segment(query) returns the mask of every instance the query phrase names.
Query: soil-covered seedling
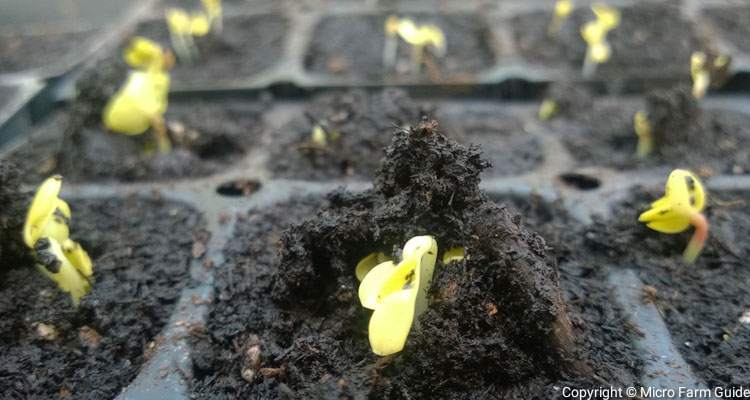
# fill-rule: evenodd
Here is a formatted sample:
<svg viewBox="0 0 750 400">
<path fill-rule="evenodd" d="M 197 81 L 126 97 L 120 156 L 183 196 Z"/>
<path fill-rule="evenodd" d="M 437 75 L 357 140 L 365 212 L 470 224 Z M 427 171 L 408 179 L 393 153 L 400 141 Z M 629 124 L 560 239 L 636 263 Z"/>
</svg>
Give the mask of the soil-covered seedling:
<svg viewBox="0 0 750 400">
<path fill-rule="evenodd" d="M 305 53 L 305 69 L 314 73 L 362 79 L 375 79 L 413 77 L 429 78 L 434 81 L 470 79 L 474 74 L 493 65 L 495 55 L 492 46 L 493 40 L 489 29 L 486 24 L 479 16 L 470 14 L 437 15 L 425 14 L 404 15 L 419 24 L 429 24 L 439 28 L 445 35 L 445 53 L 440 57 L 425 55 L 423 62 L 424 66 L 419 74 L 415 73 L 409 46 L 399 46 L 392 65 L 387 66 L 383 59 L 387 42 L 385 28 L 386 15 L 359 15 L 329 16 L 322 19 L 312 32 L 312 39 Z"/>
<path fill-rule="evenodd" d="M 646 285 L 643 302 L 654 302 L 666 320 L 675 344 L 697 375 L 705 381 L 708 387 L 731 387 L 745 384 L 750 366 L 750 335 L 748 311 L 750 307 L 750 274 L 746 262 L 750 249 L 744 239 L 750 232 L 750 210 L 747 192 L 711 192 L 705 213 L 711 228 L 706 246 L 695 264 L 686 264 L 680 257 L 692 232 L 670 235 L 659 233 L 638 222 L 638 215 L 649 208 L 649 204 L 663 194 L 660 190 L 647 190 L 639 188 L 626 200 L 616 206 L 611 217 L 607 220 L 599 219 L 581 235 L 583 258 L 586 262 L 604 267 L 636 269 Z"/>
<path fill-rule="evenodd" d="M 318 180 L 343 177 L 372 178 L 382 156 L 382 149 L 390 142 L 393 126 L 400 127 L 419 118 L 432 110 L 418 104 L 400 90 L 388 89 L 372 93 L 361 91 L 323 94 L 313 99 L 304 112 L 304 116 L 300 116 L 283 127 L 273 135 L 275 143 L 272 147 L 269 159 L 269 168 L 276 177 Z M 317 126 L 323 130 L 325 136 L 323 141 L 317 140 L 314 134 Z"/>
<path fill-rule="evenodd" d="M 542 238 L 524 228 L 519 216 L 492 202 L 478 188 L 480 172 L 488 167 L 476 147 L 464 148 L 437 132 L 435 123 L 425 122 L 415 127 L 397 132 L 377 174 L 374 189 L 355 194 L 340 190 L 330 194 L 322 208 L 310 218 L 316 205 L 307 200 L 295 201 L 252 213 L 238 224 L 234 240 L 228 244 L 226 266 L 217 272 L 217 298 L 210 311 L 206 334 L 194 337 L 195 380 L 192 393 L 196 398 L 282 397 L 322 398 L 357 397 L 398 398 L 515 398 L 528 395 L 556 397 L 555 383 L 593 384 L 604 380 L 618 384 L 633 377 L 613 360 L 613 352 L 593 350 L 575 335 L 588 322 L 563 302 L 555 259 Z M 409 237 L 431 234 L 443 249 L 465 247 L 465 259 L 444 264 L 438 261 L 430 291 L 431 304 L 412 329 L 402 352 L 381 359 L 373 354 L 368 343 L 367 322 L 371 314 L 359 304 L 354 266 L 367 255 L 377 251 L 396 257 Z M 627 346 L 622 338 L 615 341 L 618 351 Z M 293 221 L 297 222 L 282 233 L 280 227 Z M 629 368 L 638 364 L 627 354 Z M 590 368 L 596 362 L 597 373 Z"/>
<path fill-rule="evenodd" d="M 621 7 L 621 24 L 607 34 L 607 40 L 611 46 L 611 56 L 608 61 L 598 66 L 596 76 L 618 77 L 637 76 L 647 77 L 656 75 L 673 79 L 689 79 L 688 71 L 683 67 L 689 61 L 691 52 L 704 47 L 704 41 L 696 32 L 692 23 L 683 17 L 678 2 L 644 2 L 633 6 Z M 593 19 L 593 14 L 587 6 L 574 10 L 568 19 L 564 21 L 556 35 L 552 39 L 548 34 L 548 26 L 553 19 L 552 8 L 548 11 L 539 11 L 514 17 L 512 22 L 516 44 L 521 54 L 529 63 L 549 65 L 566 65 L 575 69 L 580 69 L 584 61 L 587 46 L 582 37 L 580 29 L 587 22 Z"/>
<path fill-rule="evenodd" d="M 88 71 L 79 81 L 77 97 L 67 109 L 51 117 L 24 144 L 8 156 L 24 171 L 23 179 L 27 182 L 37 182 L 55 173 L 65 176 L 68 181 L 134 181 L 203 176 L 219 171 L 236 161 L 256 144 L 263 128 L 261 112 L 264 106 L 257 103 L 230 98 L 219 101 L 174 101 L 165 115 L 166 127 L 173 149 L 167 155 L 146 151 L 149 147 L 154 148 L 153 135 L 130 136 L 108 131 L 102 123 L 102 114 L 108 101 L 122 83 L 126 72 L 120 63 L 106 62 Z"/>
<path fill-rule="evenodd" d="M 193 38 L 197 54 L 190 60 L 181 60 L 175 67 L 172 74 L 174 85 L 197 85 L 214 86 L 219 82 L 239 82 L 250 79 L 256 74 L 272 67 L 283 56 L 284 42 L 288 28 L 288 21 L 280 15 L 268 14 L 269 15 L 231 16 L 223 17 L 223 28 L 219 31 L 214 29 L 209 34 Z M 155 40 L 163 46 L 170 46 L 169 30 L 163 18 L 141 23 L 136 30 L 136 34 Z"/>
<path fill-rule="evenodd" d="M 569 108 L 565 115 L 551 121 L 550 128 L 561 135 L 564 143 L 581 165 L 631 169 L 664 166 L 687 168 L 709 174 L 742 174 L 750 169 L 750 115 L 740 112 L 701 105 L 692 95 L 690 85 L 680 85 L 667 90 L 658 89 L 647 93 L 642 106 L 635 101 L 623 101 L 612 98 L 575 99 L 570 97 L 572 104 L 581 105 Z M 633 116 L 642 111 L 649 122 L 652 131 L 653 151 L 646 157 L 637 155 L 639 140 Z M 565 101 L 565 93 L 559 93 L 560 97 L 548 97 L 557 101 Z"/>
<path fill-rule="evenodd" d="M 159 334 L 169 319 L 183 287 L 189 283 L 188 269 L 193 256 L 191 249 L 196 238 L 203 240 L 200 215 L 184 205 L 149 199 L 127 198 L 123 199 L 79 200 L 70 203 L 73 210 L 71 230 L 93 258 L 94 270 L 92 289 L 75 309 L 69 295 L 59 289 L 55 283 L 36 268 L 32 260 L 6 257 L 7 245 L 15 245 L 22 232 L 15 226 L 3 226 L 1 241 L 3 266 L 0 274 L 0 385 L 6 398 L 60 398 L 98 399 L 113 398 L 134 379 L 143 364 L 161 340 Z M 13 210 L 23 217 L 30 198 L 27 193 L 22 200 L 4 204 L 3 210 Z"/>
</svg>

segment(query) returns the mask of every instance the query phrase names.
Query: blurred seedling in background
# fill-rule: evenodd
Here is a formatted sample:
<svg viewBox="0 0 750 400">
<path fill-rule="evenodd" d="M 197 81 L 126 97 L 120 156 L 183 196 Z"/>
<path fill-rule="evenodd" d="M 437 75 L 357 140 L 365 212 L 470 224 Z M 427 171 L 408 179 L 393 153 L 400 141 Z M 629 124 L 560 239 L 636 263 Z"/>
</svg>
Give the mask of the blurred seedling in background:
<svg viewBox="0 0 750 400">
<path fill-rule="evenodd" d="M 713 56 L 703 52 L 695 52 L 691 54 L 690 65 L 690 72 L 693 83 L 692 90 L 693 97 L 700 99 L 704 97 L 710 87 L 719 87 L 729 78 L 729 69 L 731 65 L 731 57 L 727 55 L 721 55 Z"/>
<path fill-rule="evenodd" d="M 636 149 L 637 156 L 644 158 L 648 156 L 653 152 L 654 142 L 653 128 L 645 111 L 637 111 L 634 116 L 634 129 L 638 138 L 637 151 Z"/>
<path fill-rule="evenodd" d="M 210 24 L 208 15 L 202 12 L 190 13 L 184 10 L 176 8 L 170 8 L 165 13 L 165 17 L 169 31 L 172 46 L 181 62 L 191 62 L 200 55 L 194 41 L 193 36 L 198 37 L 205 36 L 210 30 Z"/>
<path fill-rule="evenodd" d="M 544 99 L 541 104 L 538 112 L 538 116 L 539 120 L 544 121 L 550 120 L 553 117 L 559 112 L 559 104 L 555 100 L 551 99 Z"/>
<path fill-rule="evenodd" d="M 368 255 L 357 264 L 355 271 L 357 279 L 361 281 L 358 292 L 359 299 L 363 307 L 374 310 L 368 327 L 369 341 L 373 352 L 378 355 L 385 356 L 399 352 L 403 349 L 410 331 L 417 318 L 427 309 L 429 292 L 438 252 L 437 244 L 433 236 L 419 236 L 411 239 L 404 245 L 400 262 L 396 263 L 388 256 L 381 252 Z M 446 264 L 464 259 L 465 248 L 457 247 L 444 252 L 442 263 Z"/>
<path fill-rule="evenodd" d="M 386 18 L 385 25 L 385 35 L 386 39 L 384 48 L 383 61 L 385 66 L 391 68 L 395 66 L 398 50 L 398 38 L 400 38 L 411 46 L 411 63 L 413 72 L 418 73 L 425 60 L 424 57 L 425 48 L 429 47 L 435 56 L 442 57 L 446 54 L 446 41 L 443 31 L 435 25 L 429 24 L 418 25 L 412 20 L 408 18 L 400 18 L 392 15 Z"/>
<path fill-rule="evenodd" d="M 203 6 L 206 14 L 208 18 L 209 26 L 212 27 L 215 32 L 220 34 L 223 30 L 223 15 L 222 0 L 200 0 Z"/>
<path fill-rule="evenodd" d="M 309 120 L 312 126 L 308 143 L 315 149 L 327 149 L 330 143 L 337 141 L 341 138 L 341 133 L 334 129 L 330 128 L 328 124 L 324 121 L 319 121 L 313 116 L 305 112 L 305 117 Z"/>
<path fill-rule="evenodd" d="M 650 228 L 659 232 L 670 234 L 676 234 L 684 231 L 692 225 L 696 229 L 683 255 L 684 262 L 693 263 L 701 252 L 708 236 L 709 224 L 702 212 L 708 198 L 700 181 L 691 171 L 676 169 L 669 175 L 665 189 L 665 195 L 651 204 L 651 208 L 639 215 L 639 221 L 646 224 Z"/>
<path fill-rule="evenodd" d="M 573 11 L 574 5 L 573 0 L 557 0 L 554 7 L 554 11 L 553 18 L 548 27 L 548 37 L 556 37 L 565 22 Z"/>
<path fill-rule="evenodd" d="M 597 66 L 608 61 L 611 57 L 612 50 L 606 35 L 620 24 L 620 12 L 615 8 L 602 4 L 595 4 L 590 7 L 597 19 L 587 22 L 581 29 L 581 36 L 587 44 L 587 48 L 582 70 L 583 77 L 590 78 L 595 74 Z"/>
<path fill-rule="evenodd" d="M 156 144 L 160 153 L 170 153 L 172 145 L 167 133 L 163 116 L 167 109 L 170 78 L 168 71 L 174 64 L 174 57 L 170 51 L 165 51 L 157 44 L 147 39 L 140 37 L 135 37 L 124 51 L 124 59 L 134 69 L 129 72 L 126 82 L 113 96 L 105 106 L 103 118 L 104 123 L 109 130 L 128 135 L 140 135 L 152 128 L 156 138 Z"/>
<path fill-rule="evenodd" d="M 23 231 L 23 239 L 26 245 L 34 251 L 38 269 L 57 284 L 60 289 L 70 294 L 73 304 L 77 307 L 81 298 L 90 291 L 93 268 L 91 260 L 85 250 L 76 242 L 70 239 L 70 229 L 71 211 L 69 205 L 63 200 L 58 197 L 62 186 L 62 176 L 56 175 L 44 181 L 38 188 L 29 208 Z"/>
</svg>

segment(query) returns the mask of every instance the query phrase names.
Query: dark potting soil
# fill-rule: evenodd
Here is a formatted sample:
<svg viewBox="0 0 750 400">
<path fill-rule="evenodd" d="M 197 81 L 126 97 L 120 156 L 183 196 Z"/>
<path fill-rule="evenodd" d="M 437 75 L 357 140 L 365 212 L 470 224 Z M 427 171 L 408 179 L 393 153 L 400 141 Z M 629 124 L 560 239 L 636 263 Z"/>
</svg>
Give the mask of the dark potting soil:
<svg viewBox="0 0 750 400">
<path fill-rule="evenodd" d="M 401 127 L 420 120 L 421 116 L 430 112 L 430 108 L 419 105 L 402 90 L 389 89 L 372 93 L 361 91 L 338 92 L 322 94 L 314 98 L 301 116 L 282 127 L 280 132 L 272 135 L 274 142 L 270 148 L 269 168 L 276 177 L 296 179 L 318 180 L 347 177 L 371 179 L 383 155 L 383 148 L 391 142 L 393 127 Z M 316 146 L 311 141 L 311 132 L 314 124 L 320 124 L 330 131 L 337 131 L 340 135 L 339 139 L 330 141 L 325 147 Z"/>
<path fill-rule="evenodd" d="M 446 114 L 445 130 L 448 136 L 454 138 L 463 144 L 474 144 L 480 146 L 484 158 L 488 160 L 492 166 L 485 174 L 486 177 L 521 175 L 532 172 L 544 162 L 544 148 L 539 138 L 526 130 L 523 119 L 501 112 L 492 112 L 466 111 L 456 115 Z"/>
<path fill-rule="evenodd" d="M 417 24 L 431 23 L 443 29 L 446 40 L 446 55 L 442 58 L 426 55 L 429 65 L 422 67 L 421 75 L 416 75 L 411 69 L 408 46 L 400 39 L 397 64 L 392 71 L 385 68 L 383 61 L 383 50 L 385 45 L 384 23 L 387 15 L 363 15 L 331 16 L 323 18 L 313 31 L 311 41 L 305 55 L 305 68 L 311 72 L 348 78 L 367 79 L 381 79 L 388 77 L 420 76 L 435 81 L 458 81 L 471 79 L 474 74 L 493 65 L 495 56 L 492 46 L 494 40 L 485 20 L 474 14 L 433 15 L 429 14 L 416 14 L 412 15 L 399 15 L 413 18 Z"/>
<path fill-rule="evenodd" d="M 608 62 L 599 66 L 597 70 L 598 75 L 619 77 L 636 75 L 646 77 L 655 75 L 672 79 L 689 79 L 689 62 L 691 53 L 705 47 L 705 41 L 699 37 L 692 23 L 682 16 L 678 2 L 674 1 L 664 2 L 643 2 L 636 5 L 621 8 L 621 24 L 607 35 L 612 48 L 612 57 Z M 586 6 L 575 10 L 563 25 L 555 38 L 549 38 L 547 30 L 553 15 L 548 11 L 540 11 L 517 16 L 512 21 L 515 41 L 519 52 L 530 64 L 565 64 L 573 68 L 581 68 L 585 57 L 586 45 L 580 34 L 580 27 L 587 22 L 595 19 L 593 12 Z"/>
<path fill-rule="evenodd" d="M 611 354 L 627 347 L 627 329 L 605 339 L 606 325 L 586 326 L 617 314 L 604 300 L 607 292 L 603 288 L 583 294 L 583 285 L 564 290 L 565 296 L 587 306 L 562 304 L 563 291 L 558 286 L 556 258 L 541 237 L 524 229 L 520 216 L 494 203 L 477 189 L 479 172 L 486 167 L 475 148 L 467 149 L 434 132 L 434 125 L 425 122 L 417 128 L 397 133 L 375 180 L 375 189 L 357 194 L 340 190 L 329 195 L 320 210 L 314 211 L 321 201 L 303 198 L 254 212 L 237 224 L 234 240 L 226 248 L 227 265 L 217 271 L 216 299 L 211 308 L 205 335 L 195 335 L 193 398 L 383 398 L 479 398 L 560 397 L 558 382 L 576 385 L 632 382 L 639 363 L 628 351 Z M 377 249 L 394 254 L 408 237 L 433 233 L 442 249 L 465 244 L 469 258 L 464 261 L 437 265 L 432 287 L 433 303 L 410 334 L 405 350 L 397 355 L 380 358 L 371 353 L 367 339 L 368 312 L 358 305 L 353 267 L 360 258 Z M 585 341 L 598 346 L 606 342 L 608 350 L 594 349 L 577 335 L 583 331 L 591 333 Z M 545 212 L 533 212 L 529 220 L 546 219 Z M 578 310 L 589 307 L 586 317 L 577 315 Z M 587 274 L 576 272 L 573 279 Z M 597 365 L 595 374 L 588 365 Z"/>
<path fill-rule="evenodd" d="M 575 100 L 578 105 L 589 104 L 584 109 L 574 106 L 564 115 L 550 122 L 551 129 L 560 134 L 565 145 L 579 163 L 586 166 L 605 166 L 618 169 L 633 169 L 666 166 L 677 168 L 687 168 L 707 174 L 743 174 L 750 170 L 750 114 L 724 109 L 714 109 L 705 107 L 691 97 L 689 88 L 681 86 L 666 90 L 660 90 L 649 93 L 642 102 L 602 98 L 587 101 Z M 638 139 L 634 130 L 633 115 L 640 110 L 646 111 L 655 130 L 662 133 L 655 135 L 656 148 L 653 154 L 643 160 L 636 155 Z"/>
<path fill-rule="evenodd" d="M 197 237 L 205 238 L 200 215 L 185 205 L 153 199 L 125 198 L 127 199 L 70 200 L 73 213 L 71 232 L 92 257 L 94 268 L 94 283 L 92 291 L 83 298 L 78 309 L 73 308 L 68 295 L 57 289 L 53 282 L 41 274 L 32 263 L 4 265 L 0 277 L 0 384 L 3 389 L 3 397 L 11 399 L 34 398 L 112 399 L 132 381 L 161 339 L 159 335 L 170 316 L 183 287 L 189 283 L 189 267 L 192 257 L 191 249 Z M 3 256 L 3 264 L 10 261 Z"/>
<path fill-rule="evenodd" d="M 289 23 L 284 17 L 274 14 L 248 16 L 226 16 L 223 21 L 223 29 L 222 33 L 212 32 L 208 36 L 194 38 L 200 57 L 191 63 L 179 60 L 172 72 L 172 83 L 177 86 L 186 85 L 206 84 L 214 87 L 222 82 L 249 80 L 254 75 L 275 65 L 282 56 Z M 171 48 L 167 26 L 163 18 L 139 24 L 135 34 L 157 41 L 163 46 Z"/>
<path fill-rule="evenodd" d="M 109 62 L 88 73 L 79 83 L 79 94 L 68 109 L 53 116 L 38 129 L 27 142 L 8 156 L 23 170 L 24 182 L 37 183 L 51 174 L 59 173 L 71 181 L 136 181 L 205 176 L 224 169 L 236 161 L 257 143 L 263 129 L 262 116 L 263 104 L 238 99 L 175 101 L 171 102 L 165 117 L 174 146 L 173 152 L 164 155 L 146 151 L 150 145 L 153 150 L 153 133 L 149 131 L 139 136 L 129 136 L 106 131 L 101 121 L 102 111 L 107 100 L 123 82 L 126 73 L 121 64 Z"/>
<path fill-rule="evenodd" d="M 750 52 L 750 43 L 748 43 L 747 38 L 750 33 L 750 29 L 746 23 L 750 18 L 750 7 L 745 6 L 741 7 L 706 8 L 702 11 L 702 15 L 706 17 L 713 27 L 719 31 L 723 37 L 740 50 L 746 52 Z"/>
<path fill-rule="evenodd" d="M 611 219 L 606 221 L 599 218 L 580 238 L 584 238 L 581 247 L 591 261 L 603 267 L 637 268 L 644 283 L 650 285 L 643 301 L 653 301 L 665 318 L 675 344 L 697 375 L 703 379 L 709 387 L 725 387 L 746 385 L 750 367 L 750 290 L 750 272 L 747 261 L 750 256 L 750 247 L 745 239 L 750 233 L 750 209 L 748 192 L 723 192 L 709 193 L 709 204 L 705 212 L 710 224 L 709 239 L 706 247 L 694 265 L 686 265 L 680 257 L 692 233 L 692 228 L 683 234 L 669 235 L 651 230 L 637 221 L 639 213 L 649 208 L 649 203 L 664 194 L 660 191 L 636 189 L 632 197 L 617 206 Z"/>
<path fill-rule="evenodd" d="M 91 45 L 99 31 L 94 29 L 88 31 L 64 33 L 48 33 L 37 35 L 16 35 L 0 36 L 0 73 L 11 73 L 40 68 L 60 68 L 60 73 L 64 72 L 72 63 L 82 60 L 87 47 Z"/>
</svg>

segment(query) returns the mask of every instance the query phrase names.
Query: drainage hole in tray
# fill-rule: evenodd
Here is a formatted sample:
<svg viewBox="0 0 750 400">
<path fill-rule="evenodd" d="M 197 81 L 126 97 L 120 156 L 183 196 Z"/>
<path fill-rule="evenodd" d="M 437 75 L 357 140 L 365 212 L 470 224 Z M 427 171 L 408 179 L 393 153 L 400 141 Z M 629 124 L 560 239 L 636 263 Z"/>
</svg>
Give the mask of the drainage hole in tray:
<svg viewBox="0 0 750 400">
<path fill-rule="evenodd" d="M 579 173 L 565 173 L 558 176 L 559 179 L 565 184 L 576 189 L 585 191 L 597 189 L 601 186 L 601 181 L 597 178 L 592 176 Z"/>
<path fill-rule="evenodd" d="M 216 188 L 217 193 L 224 196 L 237 197 L 248 197 L 259 191 L 262 185 L 258 180 L 239 179 L 223 183 Z"/>
</svg>

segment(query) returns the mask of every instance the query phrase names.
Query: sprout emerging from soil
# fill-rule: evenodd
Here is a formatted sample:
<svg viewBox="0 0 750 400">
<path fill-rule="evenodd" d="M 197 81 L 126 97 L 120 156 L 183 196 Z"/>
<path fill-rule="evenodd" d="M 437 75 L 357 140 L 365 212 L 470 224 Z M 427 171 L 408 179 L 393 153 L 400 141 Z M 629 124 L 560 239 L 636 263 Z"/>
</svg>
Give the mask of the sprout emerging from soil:
<svg viewBox="0 0 750 400">
<path fill-rule="evenodd" d="M 690 72 L 693 83 L 692 90 L 692 94 L 694 98 L 699 99 L 703 98 L 710 87 L 718 87 L 726 80 L 731 62 L 731 57 L 725 55 L 711 56 L 703 52 L 695 52 L 691 55 L 690 66 Z"/>
<path fill-rule="evenodd" d="M 615 8 L 602 4 L 595 4 L 590 7 L 597 18 L 585 24 L 581 29 L 581 36 L 588 45 L 584 61 L 582 72 L 584 77 L 590 77 L 594 75 L 597 65 L 604 63 L 610 59 L 612 51 L 609 43 L 607 40 L 607 35 L 610 31 L 618 26 L 620 22 L 620 12 Z"/>
<path fill-rule="evenodd" d="M 572 12 L 574 7 L 574 4 L 572 0 L 557 0 L 554 7 L 554 15 L 552 20 L 548 28 L 548 35 L 551 37 L 555 37 L 559 32 L 563 24 Z"/>
<path fill-rule="evenodd" d="M 651 208 L 639 215 L 639 221 L 647 224 L 649 228 L 663 233 L 672 234 L 683 232 L 691 225 L 695 228 L 695 232 L 683 254 L 683 259 L 688 263 L 693 263 L 703 248 L 708 235 L 709 225 L 707 220 L 701 212 L 704 208 L 706 203 L 706 194 L 700 181 L 691 171 L 676 169 L 670 175 L 665 186 L 665 195 L 651 204 Z"/>
<path fill-rule="evenodd" d="M 545 99 L 541 104 L 538 113 L 538 118 L 542 121 L 546 121 L 550 119 L 556 115 L 559 111 L 559 104 L 555 100 L 549 99 Z"/>
<path fill-rule="evenodd" d="M 321 124 L 314 124 L 310 136 L 310 142 L 317 147 L 322 148 L 326 148 L 330 142 L 337 141 L 342 136 L 339 132 L 335 130 L 327 129 Z"/>
<path fill-rule="evenodd" d="M 84 249 L 69 237 L 69 224 L 71 217 L 71 211 L 67 203 L 58 197 L 62 184 L 62 176 L 56 175 L 44 181 L 37 190 L 28 212 L 23 231 L 23 238 L 26 245 L 35 251 L 39 270 L 44 274 L 56 282 L 60 289 L 70 294 L 73 303 L 77 306 L 82 298 L 91 288 L 90 278 L 93 272 L 92 262 Z"/>
<path fill-rule="evenodd" d="M 384 27 L 386 38 L 386 43 L 384 49 L 383 59 L 385 67 L 392 67 L 395 63 L 398 47 L 398 36 L 411 46 L 411 60 L 413 72 L 418 73 L 424 61 L 424 51 L 425 47 L 429 46 L 437 57 L 443 57 L 446 52 L 446 41 L 443 31 L 437 26 L 430 24 L 417 25 L 414 21 L 408 18 L 399 18 L 395 16 L 390 16 L 386 19 Z"/>
<path fill-rule="evenodd" d="M 637 153 L 638 157 L 646 157 L 652 153 L 653 149 L 653 129 L 649 120 L 645 112 L 639 111 L 634 114 L 634 129 L 638 138 Z"/>
<path fill-rule="evenodd" d="M 190 62 L 199 56 L 198 50 L 195 44 L 193 37 L 201 37 L 206 35 L 210 30 L 210 22 L 209 17 L 206 13 L 200 12 L 190 14 L 184 10 L 176 8 L 170 8 L 165 11 L 165 19 L 169 30 L 170 40 L 175 51 L 182 62 Z"/>
<path fill-rule="evenodd" d="M 166 129 L 163 116 L 167 109 L 170 77 L 167 71 L 173 64 L 174 60 L 171 52 L 162 50 L 159 45 L 145 38 L 136 37 L 124 51 L 124 59 L 136 70 L 131 70 L 125 83 L 108 102 L 104 109 L 103 118 L 105 126 L 112 131 L 128 135 L 140 135 L 152 127 L 156 137 L 158 150 L 162 153 L 169 153 L 172 147 Z"/>
<path fill-rule="evenodd" d="M 369 325 L 369 340 L 373 353 L 384 356 L 399 352 L 403 349 L 414 320 L 426 310 L 428 301 L 427 292 L 431 283 L 437 255 L 437 243 L 432 236 L 419 236 L 411 239 L 405 244 L 402 255 L 402 261 L 397 265 L 390 261 L 386 261 L 372 268 L 364 277 L 359 287 L 359 298 L 363 307 L 374 310 Z"/>
</svg>

